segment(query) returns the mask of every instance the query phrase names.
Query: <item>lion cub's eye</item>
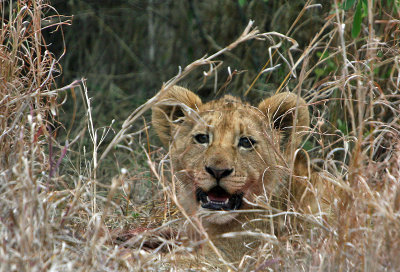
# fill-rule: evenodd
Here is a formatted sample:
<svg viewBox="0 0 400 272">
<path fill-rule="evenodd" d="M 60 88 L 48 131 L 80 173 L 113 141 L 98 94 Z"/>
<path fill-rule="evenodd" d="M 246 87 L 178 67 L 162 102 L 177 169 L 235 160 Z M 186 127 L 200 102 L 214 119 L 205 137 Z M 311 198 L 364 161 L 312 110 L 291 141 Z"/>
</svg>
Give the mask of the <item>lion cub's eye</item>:
<svg viewBox="0 0 400 272">
<path fill-rule="evenodd" d="M 257 142 L 253 139 L 248 137 L 241 137 L 239 140 L 238 146 L 241 147 L 248 149 L 252 148 L 255 144 Z"/>
<path fill-rule="evenodd" d="M 195 141 L 200 144 L 205 144 L 209 143 L 209 135 L 205 134 L 196 134 L 194 137 Z"/>
</svg>

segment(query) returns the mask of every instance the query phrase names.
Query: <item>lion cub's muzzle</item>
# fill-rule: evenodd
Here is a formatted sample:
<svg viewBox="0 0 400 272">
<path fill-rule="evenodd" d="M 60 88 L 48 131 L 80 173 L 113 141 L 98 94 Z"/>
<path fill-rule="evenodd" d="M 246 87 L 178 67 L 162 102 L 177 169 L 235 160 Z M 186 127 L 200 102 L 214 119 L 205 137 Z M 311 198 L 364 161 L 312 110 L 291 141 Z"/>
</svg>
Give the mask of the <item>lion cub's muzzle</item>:
<svg viewBox="0 0 400 272">
<path fill-rule="evenodd" d="M 196 188 L 196 198 L 200 203 L 202 208 L 214 210 L 235 210 L 240 208 L 242 204 L 243 193 L 229 194 L 224 188 L 219 185 L 221 179 L 230 176 L 234 172 L 233 168 L 226 169 L 222 169 L 206 166 L 205 169 L 208 174 L 216 180 L 216 185 L 207 191 L 200 188 Z"/>
<path fill-rule="evenodd" d="M 211 167 L 207 167 L 207 165 L 205 168 L 206 172 L 207 172 L 213 177 L 217 180 L 217 182 L 221 179 L 230 175 L 233 173 L 233 169 L 219 169 Z"/>
<path fill-rule="evenodd" d="M 240 209 L 242 203 L 243 193 L 233 194 L 232 195 L 227 192 L 221 187 L 217 185 L 207 192 L 203 191 L 201 188 L 197 188 L 196 193 L 196 198 L 200 203 L 202 208 L 214 210 L 235 210 Z"/>
</svg>

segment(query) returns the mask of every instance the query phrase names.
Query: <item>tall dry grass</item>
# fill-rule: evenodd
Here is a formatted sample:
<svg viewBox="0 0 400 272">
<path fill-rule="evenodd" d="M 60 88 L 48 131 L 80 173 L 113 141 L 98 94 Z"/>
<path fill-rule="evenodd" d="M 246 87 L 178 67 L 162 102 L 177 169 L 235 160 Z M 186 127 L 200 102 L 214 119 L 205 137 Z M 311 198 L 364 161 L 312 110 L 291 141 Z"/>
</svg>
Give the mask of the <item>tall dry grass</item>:
<svg viewBox="0 0 400 272">
<path fill-rule="evenodd" d="M 71 23 L 68 19 L 48 14 L 57 14 L 45 1 L 0 1 L 2 27 L 0 34 L 0 111 L 1 117 L 0 158 L 0 271 L 72 271 L 167 270 L 184 269 L 177 260 L 182 254 L 191 255 L 191 245 L 175 243 L 166 236 L 156 237 L 144 229 L 187 224 L 187 217 L 179 213 L 180 208 L 168 177 L 168 156 L 162 148 L 152 145 L 148 122 L 141 117 L 158 100 L 156 95 L 137 109 L 123 122 L 122 128 L 114 127 L 112 119 L 109 126 L 97 128 L 91 99 L 84 80 L 59 88 L 55 84 L 55 79 L 60 73 L 59 61 L 48 49 L 41 33 L 47 29 L 62 31 L 60 26 Z M 321 28 L 305 48 L 298 48 L 292 30 L 301 28 L 302 16 L 310 9 L 318 8 L 318 4 L 308 0 L 287 33 L 258 33 L 250 24 L 238 40 L 210 55 L 195 61 L 179 71 L 177 75 L 163 85 L 164 89 L 176 84 L 193 72 L 204 69 L 206 77 L 212 77 L 218 70 L 223 53 L 235 54 L 235 47 L 250 40 L 267 44 L 269 58 L 253 82 L 268 81 L 268 73 L 274 73 L 279 65 L 284 66 L 286 72 L 276 93 L 294 85 L 290 90 L 304 96 L 312 111 L 312 129 L 304 145 L 313 159 L 312 165 L 331 174 L 326 177 L 342 193 L 335 196 L 336 220 L 302 230 L 289 228 L 288 235 L 267 243 L 246 257 L 253 262 L 244 261 L 238 268 L 221 261 L 221 269 L 263 271 L 269 270 L 310 271 L 396 271 L 400 264 L 400 194 L 399 91 L 400 85 L 399 10 L 394 1 L 374 1 L 363 1 L 363 23 L 359 37 L 350 36 L 357 7 L 346 9 L 336 0 Z M 57 117 L 59 113 L 76 119 L 75 112 L 62 112 L 59 106 L 65 99 L 80 100 L 86 111 L 84 125 L 77 133 L 59 123 Z M 112 161 L 120 173 L 107 182 L 101 178 L 110 165 L 107 161 Z M 194 270 L 216 270 L 216 265 L 197 261 L 191 264 Z M 66 141 L 57 138 L 57 132 L 65 130 Z M 225 84 L 229 86 L 228 82 L 215 82 L 215 91 Z M 249 81 L 244 89 L 251 90 L 254 85 Z M 124 234 L 133 239 L 119 241 Z M 227 76 L 234 78 L 237 74 L 226 71 Z M 138 123 L 143 128 L 139 130 L 131 125 Z M 149 249 L 149 241 L 154 241 L 153 249 Z M 160 253 L 168 245 L 169 253 Z"/>
<path fill-rule="evenodd" d="M 58 166 L 59 154 L 49 157 L 49 145 L 53 140 L 51 129 L 57 110 L 57 91 L 54 87 L 54 79 L 59 73 L 58 61 L 46 48 L 46 44 L 41 35 L 44 22 L 49 19 L 48 27 L 56 26 L 51 21 L 53 17 L 45 17 L 44 12 L 52 8 L 39 1 L 26 3 L 1 1 L 0 5 L 1 17 L 0 48 L 1 67 L 0 72 L 0 99 L 1 127 L 0 144 L 1 194 L 0 201 L 1 213 L 0 220 L 1 236 L 0 271 L 18 271 L 41 270 L 52 267 L 58 263 L 66 263 L 65 257 L 61 257 L 59 253 L 64 251 L 60 241 L 54 238 L 56 225 L 54 221 L 55 210 L 56 206 L 49 201 L 58 185 L 53 178 Z M 55 263 L 49 262 L 54 256 L 60 256 Z"/>
</svg>

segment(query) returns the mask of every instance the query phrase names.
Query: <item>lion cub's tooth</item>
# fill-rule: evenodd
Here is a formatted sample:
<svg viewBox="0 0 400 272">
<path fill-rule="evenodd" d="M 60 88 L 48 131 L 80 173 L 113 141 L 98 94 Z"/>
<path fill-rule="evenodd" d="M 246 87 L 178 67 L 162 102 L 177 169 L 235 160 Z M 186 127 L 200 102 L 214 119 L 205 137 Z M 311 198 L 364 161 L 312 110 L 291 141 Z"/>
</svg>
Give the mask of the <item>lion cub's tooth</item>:
<svg viewBox="0 0 400 272">
<path fill-rule="evenodd" d="M 228 204 L 229 202 L 229 198 L 227 198 L 224 203 L 224 204 Z"/>
<path fill-rule="evenodd" d="M 207 198 L 207 202 L 210 202 L 210 200 L 208 196 L 205 198 Z"/>
</svg>

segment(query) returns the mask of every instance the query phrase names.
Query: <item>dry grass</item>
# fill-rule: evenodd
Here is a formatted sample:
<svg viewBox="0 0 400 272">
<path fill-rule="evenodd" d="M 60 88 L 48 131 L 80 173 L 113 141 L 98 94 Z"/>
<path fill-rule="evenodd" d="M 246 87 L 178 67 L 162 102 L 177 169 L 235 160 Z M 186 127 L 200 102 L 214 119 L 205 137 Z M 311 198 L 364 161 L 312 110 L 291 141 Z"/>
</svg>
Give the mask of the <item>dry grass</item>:
<svg viewBox="0 0 400 272">
<path fill-rule="evenodd" d="M 173 270 L 183 267 L 173 259 L 183 252 L 190 252 L 190 244 L 175 244 L 161 236 L 161 245 L 171 244 L 169 254 L 160 254 L 161 247 L 145 251 L 145 242 L 155 238 L 145 232 L 132 233 L 134 238 L 122 245 L 113 238 L 121 229 L 154 228 L 163 225 L 187 224 L 190 217 L 180 214 L 172 186 L 168 181 L 168 165 L 165 150 L 153 145 L 148 132 L 149 124 L 141 118 L 157 100 L 155 96 L 133 112 L 124 122 L 121 128 L 114 128 L 112 120 L 107 127 L 95 128 L 96 115 L 92 115 L 92 103 L 84 80 L 57 89 L 54 82 L 61 69 L 56 58 L 48 51 L 42 35 L 44 28 L 58 29 L 65 24 L 69 24 L 68 18 L 47 15 L 56 13 L 44 1 L 0 1 L 2 27 L 0 34 L 0 239 L 0 271 L 66 271 Z M 216 53 L 193 62 L 180 71 L 178 75 L 163 85 L 163 90 L 177 83 L 195 70 L 205 69 L 204 78 L 211 78 L 217 72 L 222 54 L 235 54 L 234 48 L 240 43 L 256 39 L 268 41 L 269 58 L 260 74 L 268 82 L 268 73 L 273 73 L 278 65 L 286 66 L 287 76 L 283 78 L 277 92 L 287 88 L 289 80 L 295 87 L 291 90 L 304 96 L 312 109 L 312 130 L 304 146 L 309 150 L 314 166 L 335 176 L 331 182 L 343 192 L 336 197 L 336 220 L 302 230 L 289 230 L 287 236 L 277 238 L 265 235 L 269 240 L 249 257 L 254 262 L 243 262 L 239 268 L 225 264 L 222 269 L 262 271 L 266 270 L 313 271 L 395 271 L 400 265 L 400 117 L 399 8 L 394 9 L 392 1 L 368 1 L 364 8 L 365 16 L 359 38 L 351 38 L 350 31 L 354 16 L 354 8 L 346 11 L 336 1 L 320 32 L 316 33 L 306 48 L 294 48 L 298 43 L 291 37 L 293 29 L 300 28 L 303 13 L 316 7 L 309 0 L 287 33 L 259 33 L 250 24 L 239 39 Z M 56 121 L 58 112 L 75 119 L 74 112 L 59 112 L 59 99 L 67 95 L 68 99 L 79 100 L 79 93 L 86 112 L 85 126 L 76 134 Z M 120 173 L 107 182 L 100 178 L 110 165 L 105 160 L 112 161 Z M 65 128 L 68 140 L 61 143 L 56 139 L 56 132 Z M 193 269 L 210 270 L 214 266 L 204 263 L 193 263 Z M 143 123 L 141 131 L 133 131 L 132 124 Z M 232 81 L 221 82 L 215 81 L 215 90 L 222 86 Z M 235 78 L 236 74 L 227 72 L 229 78 Z M 291 54 L 300 49 L 302 54 Z M 248 82 L 248 91 L 254 86 Z M 128 161 L 119 158 L 133 158 Z"/>
</svg>

